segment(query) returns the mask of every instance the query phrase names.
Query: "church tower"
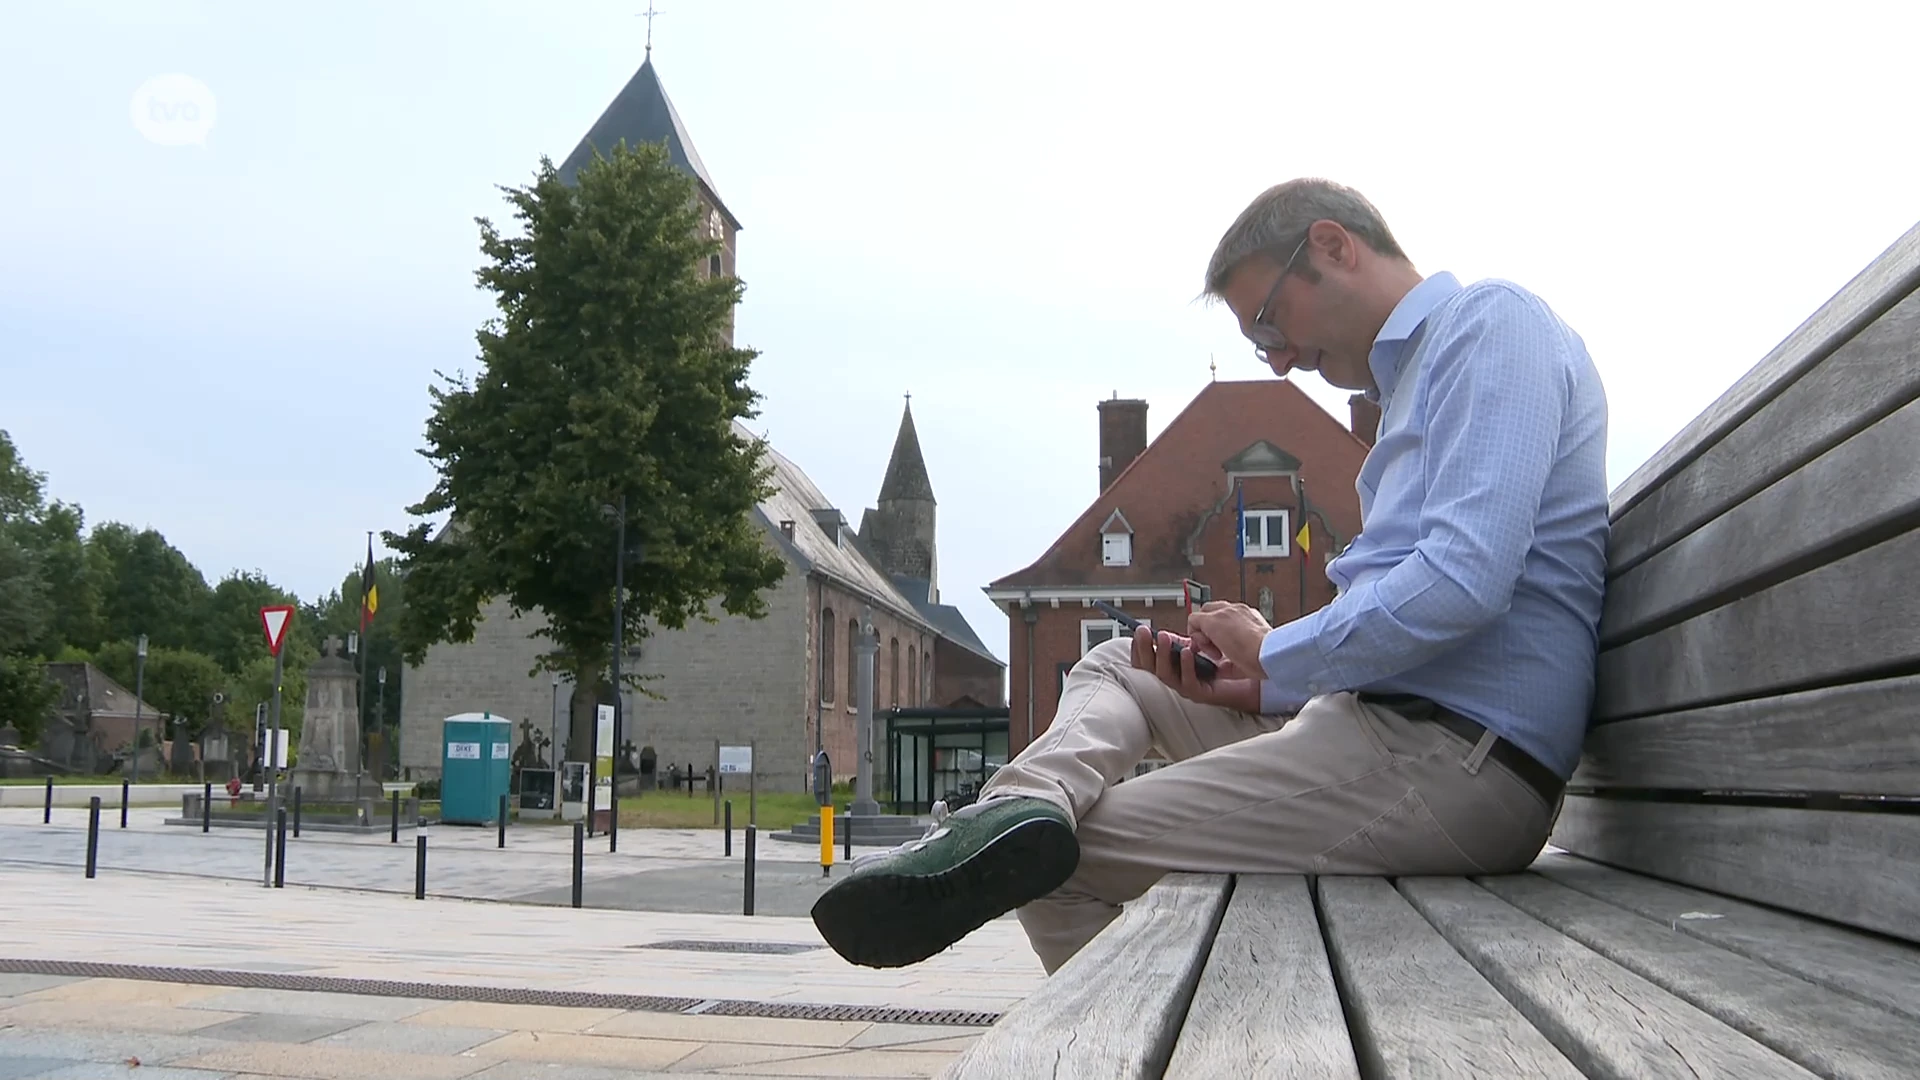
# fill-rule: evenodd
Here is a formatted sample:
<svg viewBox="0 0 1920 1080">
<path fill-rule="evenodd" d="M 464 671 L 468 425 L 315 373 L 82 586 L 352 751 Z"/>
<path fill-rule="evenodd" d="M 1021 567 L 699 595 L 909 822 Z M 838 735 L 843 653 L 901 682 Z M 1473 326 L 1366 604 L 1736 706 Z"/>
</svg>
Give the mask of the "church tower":
<svg viewBox="0 0 1920 1080">
<path fill-rule="evenodd" d="M 915 592 L 924 581 L 929 603 L 938 603 L 936 537 L 936 502 L 914 425 L 909 401 L 905 409 L 875 508 L 865 511 L 859 538 L 883 571 L 896 579 L 912 579 Z"/>
<path fill-rule="evenodd" d="M 651 60 L 649 46 L 647 58 L 557 170 L 563 182 L 572 184 L 579 170 L 594 161 L 596 153 L 608 157 L 623 140 L 630 149 L 642 143 L 664 144 L 671 162 L 694 180 L 701 211 L 699 227 L 706 236 L 722 241 L 723 251 L 710 257 L 702 272 L 710 276 L 735 275 L 737 234 L 743 227 L 719 196 L 715 183 L 701 160 L 674 105 L 668 97 Z M 733 346 L 733 328 L 730 316 L 725 338 L 727 346 Z"/>
</svg>

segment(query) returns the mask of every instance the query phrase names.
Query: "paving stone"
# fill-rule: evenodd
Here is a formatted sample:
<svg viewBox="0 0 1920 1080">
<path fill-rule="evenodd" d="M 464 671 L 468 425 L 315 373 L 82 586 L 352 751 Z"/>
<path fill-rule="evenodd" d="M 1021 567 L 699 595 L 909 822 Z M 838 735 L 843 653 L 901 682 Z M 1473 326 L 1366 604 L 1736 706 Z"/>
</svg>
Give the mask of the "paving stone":
<svg viewBox="0 0 1920 1080">
<path fill-rule="evenodd" d="M 227 1044 L 197 1036 L 88 1029 L 16 1028 L 0 1028 L 0 1059 L 46 1057 L 108 1063 L 122 1062 L 129 1057 L 138 1057 L 146 1067 L 167 1064 L 181 1058 L 221 1048 Z"/>
<path fill-rule="evenodd" d="M 92 1062 L 78 1064 L 43 1074 L 30 1074 L 33 1080 L 226 1080 L 231 1074 L 221 1072 L 145 1065 L 144 1061 L 138 1068 L 130 1068 L 123 1063 L 111 1064 Z"/>
<path fill-rule="evenodd" d="M 699 1043 L 552 1032 L 515 1031 L 499 1039 L 475 1048 L 468 1053 L 477 1058 L 495 1060 L 504 1059 L 602 1066 L 638 1070 L 667 1068 L 701 1048 Z"/>
<path fill-rule="evenodd" d="M 773 1018 L 629 1012 L 592 1026 L 588 1031 L 593 1034 L 708 1042 L 752 1043 L 802 1047 L 843 1047 L 872 1025 L 865 1022 L 826 1021 L 786 1018 Z"/>
<path fill-rule="evenodd" d="M 447 1004 L 437 1000 L 340 993 L 247 988 L 230 990 L 194 1003 L 190 1007 L 245 1013 L 283 1013 L 366 1021 L 396 1021 Z"/>
<path fill-rule="evenodd" d="M 239 1018 L 238 1014 L 124 1002 L 42 1001 L 19 998 L 23 1003 L 0 1009 L 0 1023 L 32 1027 L 77 1028 L 183 1034 Z"/>
<path fill-rule="evenodd" d="M 0 973 L 0 998 L 28 994 L 79 981 L 77 977 L 27 974 Z"/>
<path fill-rule="evenodd" d="M 313 1041 L 313 1045 L 369 1050 L 426 1054 L 457 1055 L 509 1033 L 504 1030 L 386 1022 L 369 1022 Z"/>
<path fill-rule="evenodd" d="M 238 1041 L 288 1043 L 305 1043 L 358 1026 L 365 1021 L 292 1014 L 263 1013 L 245 1016 L 198 1030 L 196 1034 L 206 1037 Z"/>
<path fill-rule="evenodd" d="M 491 1028 L 510 1031 L 580 1032 L 620 1015 L 621 1010 L 475 1002 L 458 1002 L 431 1009 L 406 1018 L 403 1022 L 409 1024 Z"/>
<path fill-rule="evenodd" d="M 686 1075 L 677 1073 L 642 1072 L 594 1066 L 545 1064 L 534 1062 L 510 1061 L 496 1064 L 480 1072 L 472 1074 L 467 1080 L 662 1080 Z"/>
<path fill-rule="evenodd" d="M 315 1080 L 364 1080 L 387 1077 L 409 1080 L 459 1080 L 487 1066 L 490 1062 L 464 1057 L 445 1057 L 275 1043 L 228 1043 L 221 1049 L 173 1062 L 176 1067 L 195 1068 L 217 1072 L 259 1074 Z"/>
<path fill-rule="evenodd" d="M 939 1053 L 883 1049 L 865 1049 L 832 1053 L 816 1057 L 722 1068 L 715 1071 L 723 1075 L 841 1077 L 936 1077 L 959 1056 L 954 1053 Z"/>
<path fill-rule="evenodd" d="M 705 1073 L 741 1065 L 765 1065 L 772 1067 L 774 1063 L 789 1062 L 807 1058 L 839 1054 L 838 1048 L 763 1045 L 744 1043 L 716 1043 L 707 1045 L 675 1063 L 671 1070 L 676 1073 L 693 1072 Z"/>
<path fill-rule="evenodd" d="M 223 988 L 192 984 L 184 984 L 132 979 L 94 978 L 73 981 L 25 995 L 29 1000 L 85 1003 L 98 1005 L 127 1003 L 154 1006 L 185 1006 L 225 993 Z"/>
<path fill-rule="evenodd" d="M 896 1046 L 902 1049 L 950 1049 L 952 1044 L 970 1044 L 980 1036 L 980 1029 L 933 1025 L 877 1023 L 847 1044 L 849 1048 L 875 1048 Z"/>
<path fill-rule="evenodd" d="M 0 1080 L 19 1080 L 30 1077 L 39 1077 L 52 1070 L 77 1063 L 69 1059 L 60 1058 L 26 1057 L 14 1058 L 0 1057 Z"/>
</svg>

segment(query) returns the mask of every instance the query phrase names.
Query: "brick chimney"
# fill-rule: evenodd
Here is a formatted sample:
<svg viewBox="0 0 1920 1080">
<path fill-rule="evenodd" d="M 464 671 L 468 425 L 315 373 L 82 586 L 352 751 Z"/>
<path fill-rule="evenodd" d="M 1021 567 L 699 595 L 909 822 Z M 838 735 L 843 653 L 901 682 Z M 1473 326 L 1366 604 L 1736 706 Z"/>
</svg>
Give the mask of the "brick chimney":
<svg viewBox="0 0 1920 1080">
<path fill-rule="evenodd" d="M 1351 431 L 1370 447 L 1374 445 L 1381 417 L 1381 413 L 1377 404 L 1371 401 L 1364 394 L 1355 394 L 1350 396 L 1349 400 Z"/>
<path fill-rule="evenodd" d="M 1099 402 L 1099 476 L 1100 490 L 1105 491 L 1122 471 L 1143 452 L 1147 444 L 1147 401 L 1138 399 L 1119 399 L 1116 391 L 1112 399 Z"/>
</svg>

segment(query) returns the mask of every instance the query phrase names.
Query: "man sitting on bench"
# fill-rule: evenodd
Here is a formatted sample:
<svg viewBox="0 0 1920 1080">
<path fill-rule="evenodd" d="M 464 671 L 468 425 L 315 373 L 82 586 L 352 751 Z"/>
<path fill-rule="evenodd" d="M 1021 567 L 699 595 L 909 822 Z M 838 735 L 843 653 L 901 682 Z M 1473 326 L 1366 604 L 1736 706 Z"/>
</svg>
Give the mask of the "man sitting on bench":
<svg viewBox="0 0 1920 1080">
<path fill-rule="evenodd" d="M 820 897 L 811 913 L 825 940 L 849 962 L 881 968 L 915 964 L 1014 909 L 1048 973 L 1055 971 L 1167 872 L 1457 876 L 1522 870 L 1544 846 L 1584 738 L 1593 694 L 1608 534 L 1605 391 L 1583 343 L 1538 297 L 1504 280 L 1461 285 L 1451 274 L 1420 275 L 1367 199 L 1340 184 L 1301 178 L 1261 193 L 1224 234 L 1206 271 L 1206 294 L 1225 301 L 1258 354 L 1281 378 L 1298 368 L 1377 400 L 1382 424 L 1357 481 L 1364 531 L 1326 569 L 1338 592 L 1329 606 L 1275 628 L 1244 604 L 1212 602 L 1188 613 L 1188 640 L 1146 630 L 1096 646 L 1072 668 L 1049 730 L 996 773 L 974 804 L 937 818 L 924 839 L 856 860 L 851 873 Z M 1172 655 L 1175 640 L 1219 664 L 1211 683 Z M 1173 764 L 1118 785 L 1153 748 Z"/>
</svg>

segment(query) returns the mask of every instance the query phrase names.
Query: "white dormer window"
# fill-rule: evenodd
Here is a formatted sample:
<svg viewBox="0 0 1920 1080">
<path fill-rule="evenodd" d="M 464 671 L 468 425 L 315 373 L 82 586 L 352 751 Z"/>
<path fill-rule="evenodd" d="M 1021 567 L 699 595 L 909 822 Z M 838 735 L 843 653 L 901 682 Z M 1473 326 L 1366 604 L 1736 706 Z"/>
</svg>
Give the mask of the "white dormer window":
<svg viewBox="0 0 1920 1080">
<path fill-rule="evenodd" d="M 1131 565 L 1132 551 L 1132 528 L 1120 511 L 1115 509 L 1101 527 L 1102 555 L 1103 565 L 1111 567 L 1123 567 Z"/>
</svg>

